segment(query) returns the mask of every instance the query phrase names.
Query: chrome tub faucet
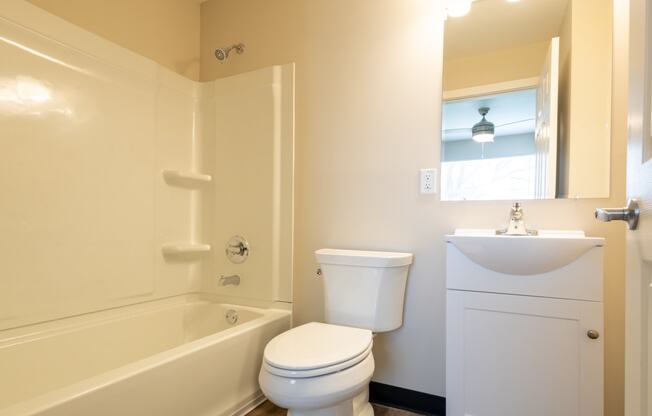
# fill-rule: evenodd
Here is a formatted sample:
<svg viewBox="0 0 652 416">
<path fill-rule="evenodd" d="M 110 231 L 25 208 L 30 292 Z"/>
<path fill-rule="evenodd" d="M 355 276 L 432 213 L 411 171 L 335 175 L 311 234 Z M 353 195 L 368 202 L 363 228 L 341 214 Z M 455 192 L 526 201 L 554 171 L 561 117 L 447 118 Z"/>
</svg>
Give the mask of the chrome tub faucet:
<svg viewBox="0 0 652 416">
<path fill-rule="evenodd" d="M 239 275 L 231 275 L 227 276 L 221 275 L 219 279 L 218 284 L 221 286 L 226 286 L 230 285 L 237 286 L 240 284 L 240 280 L 241 280 Z"/>
</svg>

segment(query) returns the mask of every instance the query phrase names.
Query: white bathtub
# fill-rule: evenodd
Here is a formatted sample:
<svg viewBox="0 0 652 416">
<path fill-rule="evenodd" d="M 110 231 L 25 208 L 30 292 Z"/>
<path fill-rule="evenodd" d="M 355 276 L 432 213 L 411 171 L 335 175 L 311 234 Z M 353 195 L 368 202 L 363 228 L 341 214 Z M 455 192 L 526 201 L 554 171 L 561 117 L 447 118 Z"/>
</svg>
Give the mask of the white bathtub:
<svg viewBox="0 0 652 416">
<path fill-rule="evenodd" d="M 271 338 L 290 327 L 290 312 L 286 310 L 254 308 L 216 303 L 201 295 L 188 295 L 0 332 L 0 416 L 28 415 L 59 416 L 105 416 L 152 415 L 159 416 L 230 415 L 246 412 L 261 396 L 257 381 L 264 346 Z M 230 309 L 238 313 L 238 323 L 227 323 L 226 314 Z"/>
</svg>

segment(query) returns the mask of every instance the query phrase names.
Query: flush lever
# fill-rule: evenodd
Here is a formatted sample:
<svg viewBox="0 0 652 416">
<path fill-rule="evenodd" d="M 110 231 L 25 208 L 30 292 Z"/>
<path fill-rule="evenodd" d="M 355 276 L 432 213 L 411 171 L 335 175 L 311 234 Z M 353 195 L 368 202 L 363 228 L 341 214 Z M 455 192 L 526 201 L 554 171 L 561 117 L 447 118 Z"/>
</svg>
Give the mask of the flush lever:
<svg viewBox="0 0 652 416">
<path fill-rule="evenodd" d="M 624 221 L 628 223 L 629 230 L 635 230 L 637 229 L 640 212 L 640 210 L 637 199 L 630 199 L 628 202 L 628 206 L 623 208 L 597 208 L 595 211 L 595 218 L 602 222 L 619 221 Z"/>
</svg>

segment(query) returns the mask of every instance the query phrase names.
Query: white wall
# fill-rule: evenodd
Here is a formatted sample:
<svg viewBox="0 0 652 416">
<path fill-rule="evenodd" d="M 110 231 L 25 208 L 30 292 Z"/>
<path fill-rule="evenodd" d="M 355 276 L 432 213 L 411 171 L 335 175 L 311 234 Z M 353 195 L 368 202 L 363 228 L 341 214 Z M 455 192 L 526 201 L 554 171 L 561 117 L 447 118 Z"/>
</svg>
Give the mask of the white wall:
<svg viewBox="0 0 652 416">
<path fill-rule="evenodd" d="M 0 75 L 0 201 L 0 240 L 2 288 L 0 292 L 0 329 L 197 290 L 200 283 L 195 263 L 165 259 L 161 254 L 161 246 L 166 242 L 188 241 L 192 238 L 196 206 L 192 202 L 193 191 L 168 186 L 160 175 L 163 169 L 193 170 L 193 126 L 197 100 L 193 82 L 174 74 L 150 61 L 78 28 L 20 0 L 5 0 L 0 5 L 0 56 L 4 57 Z"/>
</svg>

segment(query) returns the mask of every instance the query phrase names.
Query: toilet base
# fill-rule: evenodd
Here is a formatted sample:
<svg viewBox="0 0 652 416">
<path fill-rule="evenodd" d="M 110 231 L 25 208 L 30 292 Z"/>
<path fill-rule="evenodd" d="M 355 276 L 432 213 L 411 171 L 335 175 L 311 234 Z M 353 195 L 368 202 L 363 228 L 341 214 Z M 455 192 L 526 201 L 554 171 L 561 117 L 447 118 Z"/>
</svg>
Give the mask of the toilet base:
<svg viewBox="0 0 652 416">
<path fill-rule="evenodd" d="M 327 408 L 307 410 L 295 411 L 291 409 L 288 410 L 288 416 L 374 416 L 374 412 L 369 400 L 369 391 L 367 387 L 366 389 L 352 399 Z"/>
</svg>

